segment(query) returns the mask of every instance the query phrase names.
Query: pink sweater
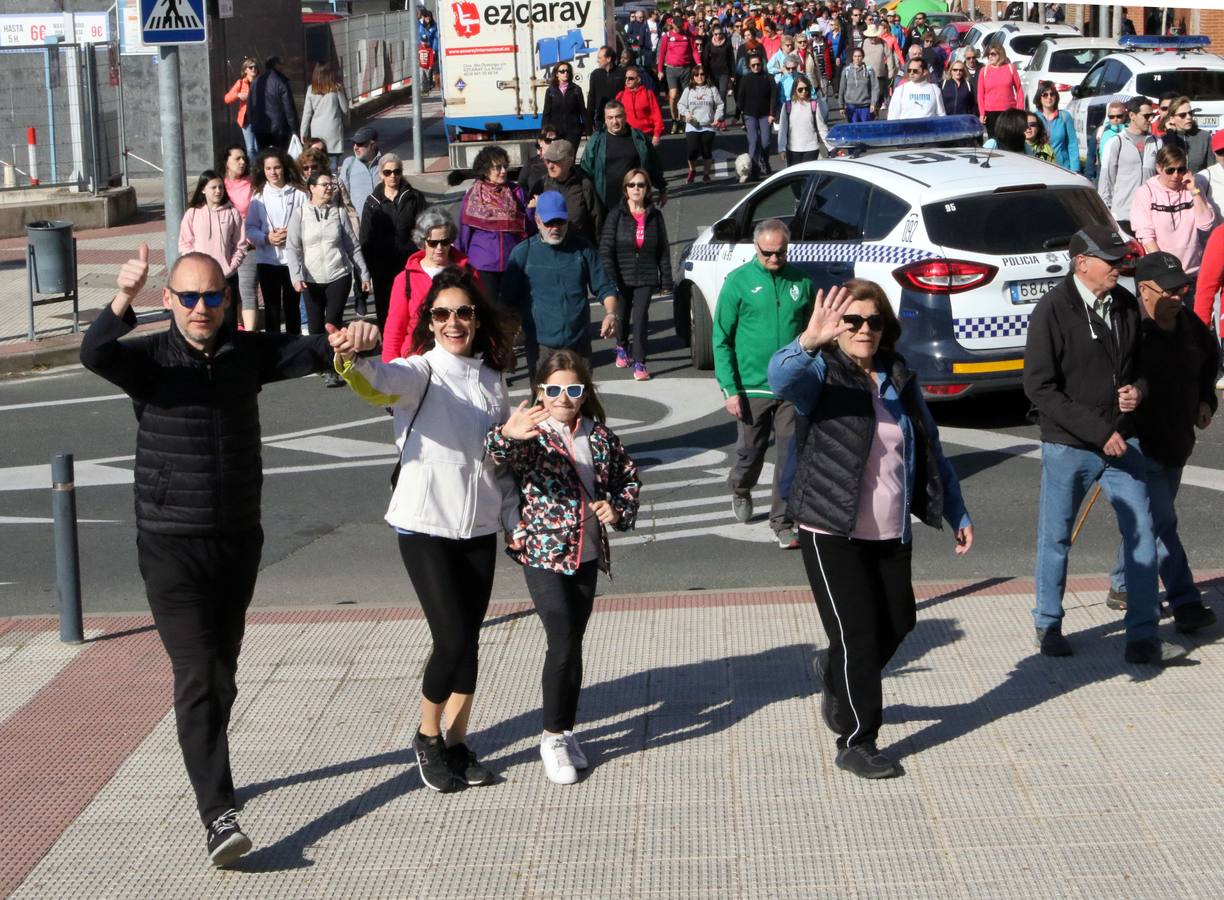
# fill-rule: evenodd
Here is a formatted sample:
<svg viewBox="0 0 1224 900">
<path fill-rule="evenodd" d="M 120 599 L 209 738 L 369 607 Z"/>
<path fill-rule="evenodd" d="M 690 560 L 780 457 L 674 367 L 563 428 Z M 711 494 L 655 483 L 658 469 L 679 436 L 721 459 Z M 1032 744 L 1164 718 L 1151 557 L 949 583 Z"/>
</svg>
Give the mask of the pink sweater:
<svg viewBox="0 0 1224 900">
<path fill-rule="evenodd" d="M 1001 66 L 985 66 L 980 71 L 976 88 L 980 115 L 1023 107 L 1023 88 L 1015 66 L 1011 63 Z"/>
<path fill-rule="evenodd" d="M 246 255 L 247 249 L 242 218 L 233 206 L 226 204 L 214 211 L 206 205 L 189 209 L 185 212 L 180 228 L 178 253 L 199 252 L 207 254 L 218 262 L 227 278 L 234 273 Z"/>
<path fill-rule="evenodd" d="M 1210 203 L 1208 183 L 1205 178 L 1196 175 L 1196 183 L 1204 193 L 1205 203 L 1201 212 L 1195 208 L 1194 196 L 1191 191 L 1172 191 L 1162 186 L 1159 176 L 1153 176 L 1138 188 L 1132 201 L 1131 212 L 1131 226 L 1136 238 L 1145 243 L 1154 242 L 1161 251 L 1170 253 L 1178 258 L 1187 274 L 1195 274 L 1200 267 L 1206 235 L 1215 223 L 1215 213 Z"/>
<path fill-rule="evenodd" d="M 228 199 L 245 222 L 245 220 L 252 195 L 253 184 L 249 178 L 235 179 L 225 178 L 224 182 Z"/>
</svg>

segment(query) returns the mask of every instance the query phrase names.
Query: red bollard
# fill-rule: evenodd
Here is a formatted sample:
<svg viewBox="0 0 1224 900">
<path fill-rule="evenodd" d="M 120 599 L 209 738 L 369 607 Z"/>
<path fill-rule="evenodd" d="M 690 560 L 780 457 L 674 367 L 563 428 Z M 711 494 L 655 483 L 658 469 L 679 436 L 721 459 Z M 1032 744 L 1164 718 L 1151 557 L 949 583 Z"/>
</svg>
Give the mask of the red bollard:
<svg viewBox="0 0 1224 900">
<path fill-rule="evenodd" d="M 36 129 L 30 126 L 27 130 L 28 157 L 30 184 L 37 187 L 40 183 L 37 172 L 37 152 Z"/>
</svg>

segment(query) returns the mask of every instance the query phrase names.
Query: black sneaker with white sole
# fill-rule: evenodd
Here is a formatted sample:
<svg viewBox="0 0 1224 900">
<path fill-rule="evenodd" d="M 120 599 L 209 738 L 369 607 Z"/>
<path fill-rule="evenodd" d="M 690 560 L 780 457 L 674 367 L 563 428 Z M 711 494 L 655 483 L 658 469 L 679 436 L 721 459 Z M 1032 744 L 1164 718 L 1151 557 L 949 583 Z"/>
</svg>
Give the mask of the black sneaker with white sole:
<svg viewBox="0 0 1224 900">
<path fill-rule="evenodd" d="M 449 767 L 453 777 L 470 786 L 483 786 L 492 783 L 495 777 L 493 773 L 481 764 L 474 753 L 463 743 L 459 743 L 452 746 L 447 747 L 445 751 Z"/>
<path fill-rule="evenodd" d="M 252 843 L 238 825 L 236 810 L 230 809 L 215 819 L 207 826 L 206 839 L 207 850 L 213 865 L 219 868 L 231 865 L 252 849 Z"/>
<path fill-rule="evenodd" d="M 440 735 L 428 737 L 418 732 L 413 741 L 413 748 L 421 778 L 426 787 L 441 793 L 453 792 L 457 786 L 450 765 L 444 741 Z"/>
</svg>

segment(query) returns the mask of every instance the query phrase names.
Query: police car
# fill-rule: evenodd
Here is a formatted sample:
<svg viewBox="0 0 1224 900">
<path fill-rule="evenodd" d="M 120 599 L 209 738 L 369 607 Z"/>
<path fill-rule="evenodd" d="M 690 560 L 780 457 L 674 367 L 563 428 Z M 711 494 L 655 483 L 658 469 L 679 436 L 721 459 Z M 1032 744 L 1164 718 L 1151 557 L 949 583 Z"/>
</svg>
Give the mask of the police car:
<svg viewBox="0 0 1224 900">
<path fill-rule="evenodd" d="M 1106 57 L 1124 51 L 1123 45 L 1113 38 L 1087 38 L 1079 36 L 1046 36 L 1037 47 L 1021 76 L 1025 96 L 1034 108 L 1039 108 L 1039 84 L 1044 81 L 1052 82 L 1059 93 L 1059 109 L 1067 109 L 1072 100 L 1071 91 L 1084 80 L 1085 76 L 1097 62 Z"/>
<path fill-rule="evenodd" d="M 1118 38 L 1126 51 L 1103 58 L 1090 69 L 1079 86 L 1072 89 L 1072 101 L 1068 108 L 1074 122 L 1083 157 L 1088 153 L 1088 138 L 1104 122 L 1108 104 L 1114 100 L 1125 101 L 1139 94 L 1155 101 L 1162 93 L 1173 92 L 1190 97 L 1197 112 L 1196 119 L 1199 127 L 1207 131 L 1217 130 L 1224 115 L 1224 57 L 1203 51 L 1212 43 L 1207 36 L 1188 36 L 1176 37 L 1131 35 Z"/>
<path fill-rule="evenodd" d="M 680 259 L 675 297 L 676 331 L 689 342 L 695 368 L 713 368 L 712 324 L 717 295 L 730 272 L 754 258 L 753 226 L 775 217 L 787 223 L 792 233 L 788 259 L 811 277 L 818 289 L 826 289 L 852 278 L 872 279 L 885 289 L 904 327 L 899 350 L 918 373 L 927 397 L 948 399 L 1020 385 L 1028 318 L 1039 298 L 1069 272 L 1068 244 L 1072 235 L 1087 224 L 1114 222 L 1090 181 L 1061 168 L 1026 156 L 965 145 L 979 142 L 982 127 L 974 116 L 954 116 L 941 119 L 835 125 L 829 141 L 849 155 L 795 165 L 775 174 L 740 200 L 720 221 L 702 231 Z"/>
</svg>

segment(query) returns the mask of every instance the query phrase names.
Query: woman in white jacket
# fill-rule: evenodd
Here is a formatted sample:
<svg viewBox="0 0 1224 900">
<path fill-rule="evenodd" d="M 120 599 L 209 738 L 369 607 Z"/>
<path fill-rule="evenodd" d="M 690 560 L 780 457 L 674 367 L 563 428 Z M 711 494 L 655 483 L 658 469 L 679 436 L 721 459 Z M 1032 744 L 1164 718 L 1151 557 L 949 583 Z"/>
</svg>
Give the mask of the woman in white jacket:
<svg viewBox="0 0 1224 900">
<path fill-rule="evenodd" d="M 413 341 L 426 352 L 386 363 L 375 357 L 356 358 L 354 353 L 375 348 L 378 329 L 359 321 L 332 335 L 340 372 L 357 393 L 373 405 L 393 408 L 400 462 L 385 520 L 397 531 L 401 555 L 428 624 L 434 645 L 423 675 L 420 725 L 412 743 L 424 785 L 442 793 L 463 785 L 487 785 L 494 778 L 466 745 L 467 729 L 477 677 L 479 631 L 489 603 L 498 548 L 498 527 L 510 536 L 519 524 L 518 491 L 508 469 L 494 466 L 483 451 L 487 430 L 508 421 L 510 410 L 504 372 L 513 367 L 513 338 L 516 328 L 501 308 L 491 304 L 469 274 L 450 266 L 438 274 L 424 300 Z"/>
<path fill-rule="evenodd" d="M 695 177 L 695 162 L 703 161 L 703 183 L 711 182 L 713 158 L 712 152 L 715 129 L 721 125 L 724 115 L 724 104 L 717 87 L 710 84 L 706 71 L 702 66 L 695 66 L 690 76 L 690 82 L 681 95 L 678 102 L 678 112 L 685 125 L 688 154 L 688 168 L 687 183 L 691 184 Z"/>
<path fill-rule="evenodd" d="M 300 295 L 293 285 L 286 254 L 289 221 L 294 213 L 305 203 L 307 198 L 295 165 L 281 149 L 268 148 L 257 159 L 252 183 L 253 193 L 246 220 L 247 237 L 256 248 L 255 258 L 258 284 L 264 299 L 265 313 L 265 331 L 279 334 L 283 320 L 286 333 L 297 334 L 301 333 Z"/>
<path fill-rule="evenodd" d="M 301 123 L 301 137 L 304 143 L 309 137 L 318 137 L 325 141 L 333 171 L 337 171 L 344 152 L 344 130 L 349 117 L 349 102 L 342 85 L 336 78 L 334 68 L 329 62 L 317 66 L 314 71 L 311 84 L 305 98 Z"/>
</svg>

